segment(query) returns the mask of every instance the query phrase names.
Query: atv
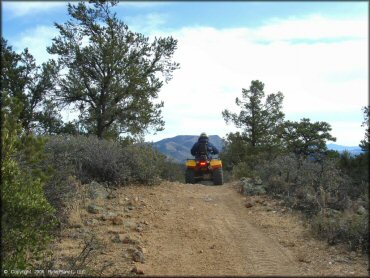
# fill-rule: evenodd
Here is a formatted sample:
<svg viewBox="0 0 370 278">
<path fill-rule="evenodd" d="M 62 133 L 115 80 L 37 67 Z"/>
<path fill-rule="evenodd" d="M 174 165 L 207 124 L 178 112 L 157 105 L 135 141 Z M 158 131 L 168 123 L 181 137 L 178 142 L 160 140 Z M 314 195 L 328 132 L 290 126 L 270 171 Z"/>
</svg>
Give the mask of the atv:
<svg viewBox="0 0 370 278">
<path fill-rule="evenodd" d="M 194 159 L 187 159 L 186 164 L 185 182 L 193 184 L 198 181 L 209 180 L 213 181 L 213 185 L 223 185 L 223 179 L 222 160 L 215 158 L 216 159 L 209 158 L 204 155 Z"/>
</svg>

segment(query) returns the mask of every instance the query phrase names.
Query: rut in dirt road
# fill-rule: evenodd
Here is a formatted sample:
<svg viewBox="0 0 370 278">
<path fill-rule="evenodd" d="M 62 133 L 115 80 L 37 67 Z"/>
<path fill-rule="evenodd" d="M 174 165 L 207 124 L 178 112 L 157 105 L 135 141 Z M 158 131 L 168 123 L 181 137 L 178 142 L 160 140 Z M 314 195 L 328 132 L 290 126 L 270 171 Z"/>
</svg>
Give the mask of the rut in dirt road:
<svg viewBox="0 0 370 278">
<path fill-rule="evenodd" d="M 213 186 L 176 184 L 176 186 L 169 186 L 158 188 L 156 194 L 161 196 L 153 201 L 161 205 L 161 211 L 154 212 L 151 216 L 156 219 L 156 224 L 151 233 L 144 236 L 147 243 L 148 263 L 143 267 L 146 274 L 152 275 L 297 275 L 297 268 L 290 252 L 262 233 L 259 229 L 248 223 L 248 213 L 243 204 L 242 197 L 231 185 Z"/>
</svg>

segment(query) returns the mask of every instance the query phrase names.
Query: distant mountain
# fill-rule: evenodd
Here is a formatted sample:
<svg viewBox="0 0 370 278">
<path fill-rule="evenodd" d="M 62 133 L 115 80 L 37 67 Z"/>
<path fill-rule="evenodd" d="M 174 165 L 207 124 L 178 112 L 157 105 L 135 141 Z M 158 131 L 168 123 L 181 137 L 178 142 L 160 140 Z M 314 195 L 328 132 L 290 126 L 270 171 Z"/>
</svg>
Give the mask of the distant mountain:
<svg viewBox="0 0 370 278">
<path fill-rule="evenodd" d="M 197 135 L 180 135 L 172 138 L 167 138 L 154 143 L 153 142 L 153 146 L 168 157 L 172 159 L 177 162 L 181 163 L 185 162 L 187 158 L 192 158 L 190 151 L 194 143 L 198 140 L 199 136 Z M 209 135 L 209 140 L 220 152 L 223 148 L 223 141 L 221 137 L 217 135 Z"/>
<path fill-rule="evenodd" d="M 198 140 L 199 136 L 197 135 L 179 135 L 174 137 L 170 138 L 163 139 L 159 141 L 153 143 L 153 146 L 168 157 L 176 162 L 180 163 L 184 163 L 187 158 L 192 158 L 190 151 L 194 143 Z M 334 144 L 327 144 L 327 149 L 337 151 L 341 153 L 346 150 L 353 156 L 361 154 L 362 152 L 361 148 L 357 146 L 346 146 Z M 210 135 L 209 138 L 210 142 L 214 145 L 221 151 L 224 145 L 223 139 L 217 135 Z"/>
<path fill-rule="evenodd" d="M 358 155 L 362 153 L 362 149 L 358 146 L 346 146 L 334 144 L 327 144 L 327 148 L 330 150 L 334 150 L 339 152 L 341 153 L 345 151 L 347 151 L 352 155 Z"/>
</svg>

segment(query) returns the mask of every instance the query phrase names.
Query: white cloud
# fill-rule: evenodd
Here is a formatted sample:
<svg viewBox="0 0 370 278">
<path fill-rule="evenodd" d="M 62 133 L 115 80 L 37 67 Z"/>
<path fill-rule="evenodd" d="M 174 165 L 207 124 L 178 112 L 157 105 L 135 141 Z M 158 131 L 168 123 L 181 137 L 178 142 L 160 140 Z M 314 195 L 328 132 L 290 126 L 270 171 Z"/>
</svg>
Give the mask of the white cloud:
<svg viewBox="0 0 370 278">
<path fill-rule="evenodd" d="M 30 53 L 33 55 L 36 60 L 37 64 L 41 64 L 41 63 L 45 62 L 53 56 L 47 53 L 46 48 L 52 44 L 52 39 L 59 34 L 58 30 L 54 27 L 40 25 L 34 28 L 27 30 L 14 39 L 10 39 L 10 44 L 14 46 L 17 53 L 21 52 L 24 48 L 28 48 Z"/>
<path fill-rule="evenodd" d="M 172 36 L 178 40 L 178 48 L 173 59 L 181 64 L 181 69 L 175 71 L 173 80 L 164 86 L 159 96 L 164 101 L 163 116 L 166 123 L 165 131 L 145 137 L 149 140 L 156 140 L 180 134 L 200 134 L 203 130 L 209 134 L 218 134 L 222 136 L 231 131 L 235 131 L 234 125 L 226 125 L 221 115 L 222 110 L 227 109 L 234 111 L 239 110 L 234 102 L 236 97 L 241 97 L 241 88 L 248 88 L 252 80 L 259 79 L 265 83 L 266 94 L 282 91 L 285 97 L 283 110 L 287 114 L 301 114 L 300 118 L 307 117 L 314 113 L 331 113 L 359 111 L 368 103 L 368 30 L 367 19 L 340 20 L 327 18 L 320 16 L 311 16 L 299 19 L 273 20 L 258 28 L 217 29 L 209 27 L 190 27 L 170 32 L 162 29 L 166 19 L 165 15 L 152 13 L 143 17 L 130 18 L 136 32 L 147 32 L 152 36 Z M 20 52 L 24 47 L 28 47 L 39 63 L 47 60 L 46 46 L 51 45 L 51 39 L 59 33 L 54 27 L 39 26 L 27 31 L 14 41 L 9 42 Z M 363 137 L 361 122 L 348 121 L 342 122 L 329 122 L 333 128 L 333 136 L 337 136 L 337 144 L 357 145 Z"/>
<path fill-rule="evenodd" d="M 270 40 L 281 40 L 314 39 L 326 39 L 349 38 L 366 38 L 368 34 L 366 30 L 367 22 L 362 19 L 337 19 L 327 18 L 320 15 L 311 15 L 304 18 L 275 19 L 268 22 L 268 24 L 259 28 L 252 32 L 256 38 Z"/>
<path fill-rule="evenodd" d="M 16 1 L 12 2 L 3 2 L 3 8 L 10 18 L 20 17 L 41 12 L 50 11 L 63 7 L 67 6 L 67 2 L 61 1 L 62 2 L 46 1 L 40 1 L 36 2 L 30 1 Z"/>
<path fill-rule="evenodd" d="M 248 88 L 252 80 L 258 79 L 264 82 L 266 94 L 282 91 L 285 97 L 283 110 L 288 114 L 297 113 L 309 118 L 311 113 L 334 113 L 350 111 L 360 111 L 361 107 L 367 104 L 368 84 L 368 29 L 366 20 L 338 20 L 315 16 L 311 16 L 303 19 L 274 20 L 265 25 L 255 29 L 243 28 L 218 30 L 210 27 L 184 28 L 175 32 L 167 33 L 160 30 L 151 34 L 163 36 L 170 35 L 178 40 L 178 49 L 173 59 L 181 64 L 181 69 L 175 72 L 173 80 L 163 88 L 160 97 L 166 103 L 163 111 L 164 119 L 169 123 L 164 131 L 155 136 L 146 136 L 150 140 L 157 140 L 177 134 L 197 134 L 204 130 L 210 134 L 218 134 L 222 136 L 235 129 L 232 125 L 226 126 L 220 112 L 225 109 L 237 111 L 234 101 L 236 97 L 241 97 L 241 88 Z M 345 124 L 331 123 L 339 143 L 344 142 L 350 145 L 357 145 L 362 138 L 363 131 L 359 127 L 362 123 L 349 122 Z M 350 132 L 351 136 L 344 136 Z M 298 44 L 297 39 L 302 40 Z"/>
<path fill-rule="evenodd" d="M 365 132 L 365 128 L 361 126 L 361 122 L 345 122 L 340 121 L 336 122 L 331 122 L 332 130 L 331 134 L 335 137 L 337 138 L 336 144 L 348 146 L 358 146 L 360 142 L 360 141 L 364 139 Z"/>
<path fill-rule="evenodd" d="M 161 28 L 166 21 L 167 15 L 163 13 L 149 13 L 142 15 L 130 16 L 126 16 L 121 19 L 129 26 L 129 28 L 133 31 L 140 32 L 146 34 L 146 35 L 151 33 L 156 30 L 161 29 Z"/>
</svg>

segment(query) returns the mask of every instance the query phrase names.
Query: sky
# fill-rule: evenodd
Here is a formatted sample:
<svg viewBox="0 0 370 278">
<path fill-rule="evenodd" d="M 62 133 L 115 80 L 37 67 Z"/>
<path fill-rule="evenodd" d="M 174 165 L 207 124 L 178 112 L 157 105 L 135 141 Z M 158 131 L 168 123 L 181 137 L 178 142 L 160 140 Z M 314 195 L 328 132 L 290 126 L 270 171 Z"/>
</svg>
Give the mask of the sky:
<svg viewBox="0 0 370 278">
<path fill-rule="evenodd" d="M 369 5 L 367 1 L 349 2 L 279 2 L 223 1 L 216 2 L 176 1 L 135 1 L 121 2 L 115 8 L 116 15 L 127 24 L 131 30 L 142 33 L 150 38 L 171 36 L 179 41 L 173 60 L 180 63 L 180 68 L 174 72 L 173 79 L 162 87 L 158 100 L 165 101 L 162 113 L 166 129 L 156 134 L 151 133 L 144 136 L 147 141 L 156 141 L 178 135 L 198 135 L 202 132 L 212 135 L 216 134 L 225 137 L 227 133 L 238 131 L 232 123 L 226 124 L 221 113 L 225 109 L 238 113 L 240 108 L 235 104 L 235 97 L 241 97 L 242 88 L 248 89 L 252 80 L 261 80 L 265 85 L 265 95 L 281 91 L 284 95 L 283 110 L 286 120 L 298 121 L 303 118 L 309 118 L 313 121 L 324 121 L 330 124 L 337 144 L 356 147 L 364 137 L 365 128 L 361 126 L 364 119 L 362 107 L 368 105 L 369 77 Z M 46 47 L 51 45 L 52 38 L 59 34 L 53 24 L 68 21 L 67 2 L 43 1 L 22 2 L 2 1 L 2 35 L 16 52 L 21 52 L 26 46 L 39 64 L 52 58 L 46 51 Z M 72 113 L 63 113 L 65 120 L 72 120 L 76 115 Z"/>
</svg>

